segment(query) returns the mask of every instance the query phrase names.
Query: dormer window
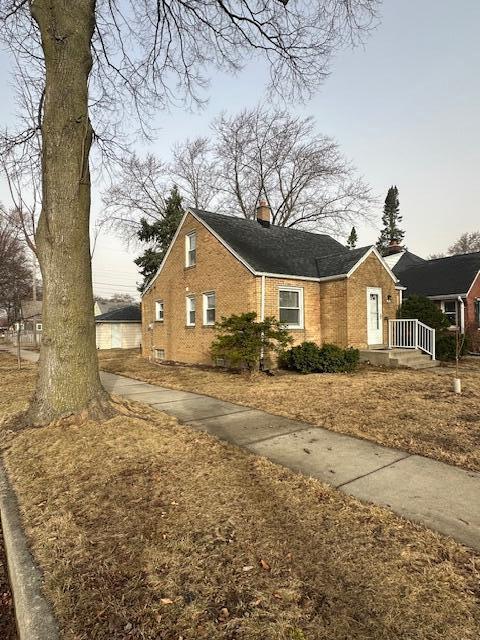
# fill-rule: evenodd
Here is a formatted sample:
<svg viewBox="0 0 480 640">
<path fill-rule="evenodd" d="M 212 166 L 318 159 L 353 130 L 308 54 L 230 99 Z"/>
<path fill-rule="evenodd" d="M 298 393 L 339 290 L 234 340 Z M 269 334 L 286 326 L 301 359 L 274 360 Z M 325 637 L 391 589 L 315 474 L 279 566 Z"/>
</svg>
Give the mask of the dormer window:
<svg viewBox="0 0 480 640">
<path fill-rule="evenodd" d="M 193 232 L 186 235 L 186 267 L 191 267 L 196 265 L 196 249 L 197 239 L 196 232 Z"/>
</svg>

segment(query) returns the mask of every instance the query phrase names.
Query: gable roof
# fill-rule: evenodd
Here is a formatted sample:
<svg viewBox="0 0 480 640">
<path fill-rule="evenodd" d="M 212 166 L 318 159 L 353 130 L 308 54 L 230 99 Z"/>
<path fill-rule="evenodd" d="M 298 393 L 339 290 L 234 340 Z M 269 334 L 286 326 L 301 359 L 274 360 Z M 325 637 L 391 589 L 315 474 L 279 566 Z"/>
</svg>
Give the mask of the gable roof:
<svg viewBox="0 0 480 640">
<path fill-rule="evenodd" d="M 21 302 L 21 306 L 22 318 L 26 320 L 37 317 L 40 317 L 42 314 L 42 301 L 25 300 Z"/>
<path fill-rule="evenodd" d="M 328 235 L 308 232 L 290 228 L 273 225 L 266 227 L 262 226 L 255 220 L 248 220 L 244 218 L 229 216 L 195 209 L 191 209 L 192 213 L 206 223 L 208 227 L 220 237 L 257 272 L 318 278 L 317 259 L 323 255 L 330 255 L 338 253 L 350 253 L 348 249 Z"/>
<path fill-rule="evenodd" d="M 100 301 L 95 301 L 94 307 L 98 308 L 99 312 L 96 316 L 97 317 L 102 314 L 104 314 L 115 309 L 118 309 L 126 306 L 124 302 Z"/>
<path fill-rule="evenodd" d="M 400 273 L 399 277 L 402 285 L 406 287 L 405 296 L 415 294 L 429 297 L 459 295 L 465 295 L 469 290 L 480 270 L 480 252 L 457 255 L 427 261 L 410 267 Z"/>
<path fill-rule="evenodd" d="M 117 308 L 95 317 L 95 322 L 141 322 L 141 311 L 139 305 L 129 305 L 119 308 Z"/>
<path fill-rule="evenodd" d="M 190 208 L 186 212 L 157 272 L 143 292 L 142 296 L 147 293 L 160 273 L 179 234 L 188 213 L 198 220 L 241 262 L 256 276 L 287 277 L 311 280 L 332 279 L 346 277 L 371 253 L 375 254 L 394 281 L 398 282 L 397 278 L 375 248 L 371 246 L 350 250 L 329 235 L 316 233 L 274 225 L 264 226 L 253 220 Z"/>
<path fill-rule="evenodd" d="M 392 254 L 384 257 L 384 259 L 389 266 L 392 270 L 397 276 L 403 271 L 411 266 L 424 263 L 426 260 L 409 251 L 405 249 L 399 253 Z"/>
</svg>

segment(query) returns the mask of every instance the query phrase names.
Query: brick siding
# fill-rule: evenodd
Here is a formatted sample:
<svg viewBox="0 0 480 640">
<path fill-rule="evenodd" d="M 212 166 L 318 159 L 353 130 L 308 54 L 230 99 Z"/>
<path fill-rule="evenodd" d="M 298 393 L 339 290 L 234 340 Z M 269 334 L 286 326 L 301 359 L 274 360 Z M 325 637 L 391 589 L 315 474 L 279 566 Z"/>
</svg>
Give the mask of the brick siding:
<svg viewBox="0 0 480 640">
<path fill-rule="evenodd" d="M 195 218 L 188 214 L 162 271 L 142 300 L 143 356 L 152 358 L 154 349 L 164 349 L 165 359 L 188 363 L 211 364 L 209 348 L 214 335 L 213 327 L 203 327 L 203 293 L 214 291 L 216 295 L 216 319 L 236 313 L 255 311 L 261 316 L 261 277 L 255 276 L 239 261 Z M 395 317 L 398 297 L 394 282 L 375 255 L 370 255 L 349 279 L 320 282 L 283 278 L 265 277 L 265 316 L 279 316 L 279 289 L 283 286 L 303 289 L 304 328 L 290 330 L 296 344 L 308 339 L 318 343 L 331 342 L 344 346 L 363 347 L 367 345 L 367 287 L 382 287 L 384 324 L 388 317 Z M 185 236 L 193 230 L 197 233 L 196 266 L 185 268 Z M 186 326 L 186 296 L 196 296 L 196 327 Z M 155 321 L 155 301 L 164 301 L 164 322 Z M 391 296 L 392 302 L 387 302 L 387 296 Z M 384 342 L 388 335 L 384 329 Z"/>
</svg>

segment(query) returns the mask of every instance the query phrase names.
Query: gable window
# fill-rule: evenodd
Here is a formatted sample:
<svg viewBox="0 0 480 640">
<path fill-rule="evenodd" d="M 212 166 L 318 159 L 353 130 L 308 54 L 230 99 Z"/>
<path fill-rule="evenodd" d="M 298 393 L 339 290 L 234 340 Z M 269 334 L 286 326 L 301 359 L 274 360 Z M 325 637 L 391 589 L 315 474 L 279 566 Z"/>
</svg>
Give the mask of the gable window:
<svg viewBox="0 0 480 640">
<path fill-rule="evenodd" d="M 186 322 L 187 326 L 195 326 L 196 320 L 196 300 L 194 296 L 188 296 L 186 299 Z"/>
<path fill-rule="evenodd" d="M 162 301 L 156 301 L 155 304 L 155 320 L 158 321 L 163 321 L 164 319 L 164 302 Z"/>
<path fill-rule="evenodd" d="M 457 326 L 457 304 L 455 300 L 447 300 L 443 302 L 443 311 L 444 315 L 446 315 L 450 322 L 450 326 Z"/>
<path fill-rule="evenodd" d="M 186 267 L 191 267 L 196 265 L 196 253 L 197 237 L 195 231 L 186 235 Z"/>
<path fill-rule="evenodd" d="M 216 316 L 216 297 L 214 292 L 212 292 L 203 294 L 203 325 L 214 325 Z"/>
<path fill-rule="evenodd" d="M 287 328 L 303 328 L 303 288 L 283 287 L 279 289 L 279 319 L 280 323 L 285 324 Z"/>
</svg>

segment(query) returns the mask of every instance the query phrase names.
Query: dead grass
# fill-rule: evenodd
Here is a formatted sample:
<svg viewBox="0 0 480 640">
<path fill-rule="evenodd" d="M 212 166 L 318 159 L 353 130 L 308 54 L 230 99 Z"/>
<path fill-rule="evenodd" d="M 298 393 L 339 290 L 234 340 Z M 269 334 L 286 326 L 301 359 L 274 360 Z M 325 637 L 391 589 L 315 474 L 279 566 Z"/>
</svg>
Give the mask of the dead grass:
<svg viewBox="0 0 480 640">
<path fill-rule="evenodd" d="M 425 370 L 384 370 L 364 367 L 354 374 L 320 374 L 302 375 L 286 373 L 273 377 L 259 375 L 253 379 L 219 370 L 153 364 L 140 357 L 137 351 L 117 351 L 100 352 L 101 369 L 167 387 L 198 392 L 310 423 L 317 426 L 371 440 L 387 446 L 399 448 L 473 470 L 480 471 L 480 360 L 465 360 L 461 367 L 463 394 L 457 397 L 452 391 L 453 367 Z"/>
<path fill-rule="evenodd" d="M 101 424 L 90 422 L 22 431 L 9 441 L 4 457 L 20 501 L 24 522 L 35 554 L 45 573 L 45 588 L 59 618 L 64 640 L 180 640 L 408 640 L 476 640 L 480 633 L 479 557 L 456 543 L 403 520 L 382 509 L 362 504 L 314 480 L 309 480 L 202 434 L 178 425 L 174 419 L 139 405 L 132 405 L 138 416 L 120 415 Z M 28 396 L 32 386 L 17 387 L 15 407 Z"/>
</svg>

